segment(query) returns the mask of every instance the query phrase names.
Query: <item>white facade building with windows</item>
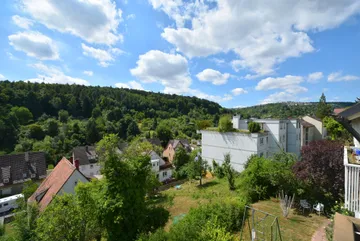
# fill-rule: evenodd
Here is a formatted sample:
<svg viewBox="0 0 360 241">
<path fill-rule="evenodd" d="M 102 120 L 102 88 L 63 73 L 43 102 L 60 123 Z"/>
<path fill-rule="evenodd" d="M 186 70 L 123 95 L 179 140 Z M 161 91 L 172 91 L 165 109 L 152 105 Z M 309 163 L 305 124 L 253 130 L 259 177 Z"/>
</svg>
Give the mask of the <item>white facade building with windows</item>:
<svg viewBox="0 0 360 241">
<path fill-rule="evenodd" d="M 300 156 L 301 138 L 301 125 L 300 120 L 296 119 L 285 120 L 277 119 L 251 119 L 253 120 L 241 119 L 240 115 L 235 115 L 232 120 L 234 129 L 243 130 L 248 130 L 248 123 L 252 121 L 260 124 L 262 132 L 258 133 L 248 133 L 245 131 L 221 133 L 216 131 L 204 130 L 201 131 L 202 137 L 202 158 L 207 160 L 210 165 L 214 159 L 219 164 L 223 163 L 225 154 L 230 153 L 231 157 L 231 163 L 235 170 L 240 172 L 244 169 L 244 165 L 252 154 L 267 157 L 269 157 L 280 151 L 290 152 Z"/>
<path fill-rule="evenodd" d="M 172 175 L 172 164 L 169 162 L 165 162 L 155 151 L 151 151 L 150 154 L 152 170 L 156 175 L 159 181 L 162 182 L 167 181 L 165 180 L 171 179 Z"/>
</svg>

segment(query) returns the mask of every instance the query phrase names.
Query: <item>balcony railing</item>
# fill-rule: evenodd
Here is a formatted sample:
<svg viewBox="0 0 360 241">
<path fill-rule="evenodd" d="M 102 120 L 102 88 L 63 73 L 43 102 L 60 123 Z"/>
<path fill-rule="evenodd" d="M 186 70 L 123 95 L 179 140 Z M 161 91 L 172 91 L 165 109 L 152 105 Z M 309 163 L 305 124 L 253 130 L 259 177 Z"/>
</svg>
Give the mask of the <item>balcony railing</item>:
<svg viewBox="0 0 360 241">
<path fill-rule="evenodd" d="M 355 217 L 360 218 L 360 165 L 356 163 L 353 159 L 353 156 L 349 155 L 349 147 L 344 147 L 344 155 L 345 177 L 345 208 L 346 208 L 351 211 L 355 212 Z"/>
</svg>

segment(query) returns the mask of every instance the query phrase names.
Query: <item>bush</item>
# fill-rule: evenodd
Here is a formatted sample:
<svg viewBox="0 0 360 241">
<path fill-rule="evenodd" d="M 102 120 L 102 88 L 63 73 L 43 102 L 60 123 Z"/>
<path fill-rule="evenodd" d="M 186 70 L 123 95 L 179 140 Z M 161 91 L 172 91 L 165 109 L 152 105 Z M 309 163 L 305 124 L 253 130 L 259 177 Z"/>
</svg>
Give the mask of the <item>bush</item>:
<svg viewBox="0 0 360 241">
<path fill-rule="evenodd" d="M 220 132 L 229 132 L 233 131 L 233 125 L 229 117 L 230 116 L 224 116 L 220 118 L 219 123 L 219 128 L 218 128 Z"/>
<path fill-rule="evenodd" d="M 260 124 L 256 122 L 250 122 L 248 125 L 248 130 L 252 133 L 256 133 L 260 131 L 261 129 Z"/>
<path fill-rule="evenodd" d="M 221 165 L 220 167 L 219 164 L 214 160 L 212 161 L 213 169 L 215 176 L 221 179 L 222 178 L 225 176 L 224 171 Z"/>
</svg>

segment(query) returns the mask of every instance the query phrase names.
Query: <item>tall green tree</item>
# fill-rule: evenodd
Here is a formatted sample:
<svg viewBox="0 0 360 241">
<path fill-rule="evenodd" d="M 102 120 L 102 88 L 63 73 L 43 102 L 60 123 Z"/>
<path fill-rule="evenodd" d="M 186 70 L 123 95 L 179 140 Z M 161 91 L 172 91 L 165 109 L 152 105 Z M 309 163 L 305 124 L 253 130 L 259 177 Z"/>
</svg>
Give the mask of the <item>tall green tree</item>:
<svg viewBox="0 0 360 241">
<path fill-rule="evenodd" d="M 172 133 L 171 129 L 164 123 L 162 123 L 158 125 L 156 129 L 156 134 L 157 136 L 160 140 L 163 147 L 165 147 L 169 141 L 170 140 L 171 140 L 173 136 Z"/>
<path fill-rule="evenodd" d="M 90 118 L 87 123 L 86 126 L 86 140 L 88 144 L 93 144 L 100 140 L 100 135 L 98 130 L 96 124 L 95 120 L 92 118 Z"/>
<path fill-rule="evenodd" d="M 58 122 L 54 119 L 51 119 L 47 120 L 47 134 L 52 137 L 53 137 L 57 136 L 59 131 L 59 127 Z"/>
<path fill-rule="evenodd" d="M 59 119 L 60 122 L 65 123 L 68 121 L 69 115 L 68 111 L 64 110 L 60 110 L 58 113 Z"/>
<path fill-rule="evenodd" d="M 33 115 L 28 108 L 24 107 L 20 107 L 16 106 L 11 108 L 11 112 L 14 113 L 18 120 L 21 125 L 25 125 L 29 123 L 33 118 Z"/>
<path fill-rule="evenodd" d="M 327 116 L 330 116 L 331 114 L 331 106 L 326 103 L 326 98 L 324 94 L 323 92 L 320 98 L 316 110 L 316 117 L 322 119 Z"/>
<path fill-rule="evenodd" d="M 228 153 L 224 155 L 224 162 L 222 166 L 223 168 L 223 170 L 227 178 L 230 191 L 231 190 L 235 190 L 235 170 L 232 168 L 231 163 L 231 158 L 229 153 Z"/>
<path fill-rule="evenodd" d="M 199 180 L 200 187 L 202 184 L 202 180 L 204 175 L 206 175 L 206 172 L 208 168 L 208 162 L 207 164 L 206 160 L 203 160 L 200 154 L 200 153 L 194 157 L 194 155 L 191 156 L 194 158 L 190 158 L 189 162 L 182 168 L 183 170 L 187 175 L 190 179 L 195 179 Z"/>
</svg>

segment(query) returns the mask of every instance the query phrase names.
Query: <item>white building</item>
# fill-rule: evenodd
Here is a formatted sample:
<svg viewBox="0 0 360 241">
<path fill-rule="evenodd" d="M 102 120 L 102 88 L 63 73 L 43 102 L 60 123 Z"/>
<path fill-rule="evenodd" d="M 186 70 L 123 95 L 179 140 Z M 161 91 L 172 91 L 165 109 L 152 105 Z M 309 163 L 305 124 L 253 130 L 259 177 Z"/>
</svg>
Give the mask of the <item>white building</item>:
<svg viewBox="0 0 360 241">
<path fill-rule="evenodd" d="M 275 119 L 250 119 L 252 120 L 242 119 L 239 115 L 235 115 L 232 120 L 234 129 L 241 130 L 237 132 L 232 132 L 222 133 L 214 131 L 202 130 L 202 155 L 203 159 L 207 160 L 210 165 L 213 159 L 220 164 L 222 164 L 225 154 L 230 153 L 231 157 L 231 162 L 235 170 L 242 171 L 245 163 L 251 155 L 256 155 L 268 157 L 281 151 L 290 152 L 300 156 L 301 138 L 301 127 L 300 120 L 296 119 L 287 120 Z M 260 133 L 248 133 L 248 123 L 252 121 L 259 123 L 262 130 Z"/>
<path fill-rule="evenodd" d="M 170 162 L 165 162 L 155 151 L 151 151 L 150 154 L 152 170 L 156 175 L 159 181 L 162 182 L 167 181 L 165 180 L 171 179 L 172 175 L 173 166 L 172 165 Z"/>
</svg>

